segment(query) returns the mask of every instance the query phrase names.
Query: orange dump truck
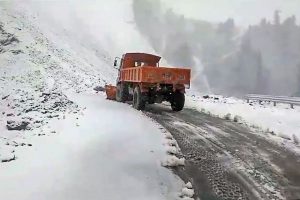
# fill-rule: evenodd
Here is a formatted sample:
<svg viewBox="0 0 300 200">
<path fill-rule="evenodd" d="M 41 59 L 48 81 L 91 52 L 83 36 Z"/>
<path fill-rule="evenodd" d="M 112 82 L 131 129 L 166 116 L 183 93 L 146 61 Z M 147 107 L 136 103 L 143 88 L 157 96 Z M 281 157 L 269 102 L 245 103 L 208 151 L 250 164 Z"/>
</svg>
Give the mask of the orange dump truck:
<svg viewBox="0 0 300 200">
<path fill-rule="evenodd" d="M 154 55 L 143 53 L 126 53 L 120 58 L 115 58 L 114 67 L 118 66 L 119 72 L 117 80 L 117 86 L 106 86 L 107 99 L 116 100 L 120 102 L 133 101 L 133 107 L 139 110 L 145 109 L 146 104 L 162 103 L 164 101 L 170 102 L 172 110 L 179 111 L 183 109 L 185 101 L 185 89 L 190 87 L 191 70 L 186 68 L 159 67 L 159 62 L 161 57 Z"/>
</svg>

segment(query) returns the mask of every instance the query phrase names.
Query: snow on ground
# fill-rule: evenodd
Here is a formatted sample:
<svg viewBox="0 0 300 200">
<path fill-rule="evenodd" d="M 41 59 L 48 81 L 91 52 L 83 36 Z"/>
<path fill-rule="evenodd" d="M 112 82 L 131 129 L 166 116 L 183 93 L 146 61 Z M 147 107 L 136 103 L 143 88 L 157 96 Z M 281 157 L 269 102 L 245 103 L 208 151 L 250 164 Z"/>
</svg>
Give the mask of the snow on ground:
<svg viewBox="0 0 300 200">
<path fill-rule="evenodd" d="M 162 166 L 162 162 L 181 152 L 174 138 L 165 136 L 160 127 L 146 116 L 127 105 L 105 100 L 102 93 L 97 94 L 92 88 L 115 82 L 117 71 L 112 66 L 114 57 L 130 50 L 154 52 L 134 27 L 131 17 L 131 0 L 121 1 L 112 0 L 104 7 L 99 3 L 94 7 L 84 3 L 67 1 L 49 1 L 45 2 L 31 1 L 10 1 L 0 2 L 0 181 L 0 197 L 7 200 L 62 199 L 178 199 L 180 190 L 184 186 L 183 182 L 168 169 Z"/>
<path fill-rule="evenodd" d="M 17 161 L 0 164 L 0 193 L 2 198 L 9 200 L 20 199 L 25 200 L 54 199 L 59 200 L 72 199 L 76 200 L 83 199 L 152 199 L 177 199 L 183 184 L 170 170 L 161 166 L 161 160 L 165 159 L 167 155 L 163 146 L 165 139 L 159 127 L 140 112 L 133 109 L 128 105 L 106 100 L 104 95 L 81 95 L 77 94 L 70 97 L 81 107 L 87 106 L 84 112 L 79 117 L 68 113 L 64 120 L 54 120 L 48 124 L 47 128 L 56 132 L 52 137 L 36 137 L 30 138 L 33 148 L 21 147 L 28 150 L 20 150 Z"/>
<path fill-rule="evenodd" d="M 202 112 L 208 113 L 222 118 L 225 118 L 243 123 L 255 128 L 258 128 L 264 131 L 280 137 L 286 139 L 291 140 L 297 144 L 297 138 L 300 138 L 300 107 L 295 106 L 292 110 L 289 105 L 281 104 L 277 104 L 276 108 L 272 103 L 263 102 L 261 105 L 257 102 L 252 102 L 248 103 L 244 100 L 231 97 L 232 98 L 227 98 L 220 96 L 212 95 L 208 98 L 204 98 L 199 96 L 187 96 L 187 107 L 195 108 Z"/>
</svg>

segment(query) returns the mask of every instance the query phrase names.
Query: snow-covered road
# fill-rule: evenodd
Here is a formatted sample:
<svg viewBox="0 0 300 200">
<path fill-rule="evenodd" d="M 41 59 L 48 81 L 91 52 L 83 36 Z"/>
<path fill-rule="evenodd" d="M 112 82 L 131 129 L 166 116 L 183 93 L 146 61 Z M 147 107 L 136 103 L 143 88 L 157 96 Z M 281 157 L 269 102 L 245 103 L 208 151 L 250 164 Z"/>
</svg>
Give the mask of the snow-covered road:
<svg viewBox="0 0 300 200">
<path fill-rule="evenodd" d="M 161 105 L 148 106 L 145 113 L 156 120 L 169 131 L 176 140 L 186 161 L 185 167 L 178 167 L 174 170 L 184 181 L 191 181 L 195 190 L 195 199 L 200 196 L 200 199 L 229 199 L 262 200 L 288 200 L 300 198 L 300 156 L 292 151 L 288 150 L 284 145 L 279 145 L 258 132 L 242 124 L 223 119 L 199 112 L 195 109 L 185 108 L 182 112 L 175 113 L 170 110 L 169 106 Z"/>
<path fill-rule="evenodd" d="M 55 120 L 50 122 L 49 127 L 57 133 L 53 136 L 35 137 L 31 138 L 32 148 L 25 148 L 18 152 L 18 159 L 13 162 L 4 163 L 0 164 L 0 189 L 1 199 L 12 200 L 48 200 L 64 200 L 69 199 L 76 200 L 123 199 L 140 200 L 176 199 L 182 186 L 182 181 L 169 170 L 161 166 L 161 161 L 167 156 L 163 144 L 165 138 L 155 123 L 141 113 L 133 109 L 128 105 L 105 100 L 104 96 L 92 94 L 87 96 L 81 95 L 71 96 L 72 100 L 86 108 L 80 117 L 73 115 L 67 115 L 64 120 Z"/>
</svg>

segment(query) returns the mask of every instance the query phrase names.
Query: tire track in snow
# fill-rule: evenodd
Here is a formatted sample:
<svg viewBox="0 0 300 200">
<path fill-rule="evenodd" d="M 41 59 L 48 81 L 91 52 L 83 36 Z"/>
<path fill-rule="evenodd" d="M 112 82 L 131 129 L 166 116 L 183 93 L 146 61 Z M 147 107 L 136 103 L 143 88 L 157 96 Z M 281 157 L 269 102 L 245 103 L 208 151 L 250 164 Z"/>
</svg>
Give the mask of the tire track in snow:
<svg viewBox="0 0 300 200">
<path fill-rule="evenodd" d="M 272 143 L 252 132 L 247 127 L 231 122 L 200 113 L 194 110 L 186 109 L 184 111 L 177 113 L 172 112 L 167 106 L 160 105 L 158 106 L 149 106 L 146 114 L 156 120 L 170 132 L 177 141 L 186 160 L 186 166 L 174 168 L 174 171 L 185 181 L 192 180 L 197 196 L 203 199 L 298 199 L 300 195 L 300 173 L 296 169 L 300 167 L 299 156 L 295 155 L 287 150 Z"/>
</svg>

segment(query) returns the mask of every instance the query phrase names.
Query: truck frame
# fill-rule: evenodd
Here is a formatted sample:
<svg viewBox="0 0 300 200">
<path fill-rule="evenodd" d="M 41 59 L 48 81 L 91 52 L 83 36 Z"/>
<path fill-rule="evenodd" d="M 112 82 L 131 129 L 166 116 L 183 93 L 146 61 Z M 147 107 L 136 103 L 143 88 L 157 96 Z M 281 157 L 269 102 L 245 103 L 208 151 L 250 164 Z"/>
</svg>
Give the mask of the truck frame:
<svg viewBox="0 0 300 200">
<path fill-rule="evenodd" d="M 155 55 L 143 53 L 126 53 L 120 58 L 115 58 L 114 65 L 116 68 L 118 65 L 119 73 L 117 80 L 116 91 L 116 100 L 120 102 L 133 101 L 133 107 L 139 110 L 144 110 L 147 103 L 149 104 L 160 103 L 167 101 L 171 103 L 171 107 L 173 111 L 180 111 L 183 109 L 185 101 L 185 89 L 190 87 L 191 70 L 186 68 L 160 67 L 159 64 L 161 57 Z"/>
</svg>

